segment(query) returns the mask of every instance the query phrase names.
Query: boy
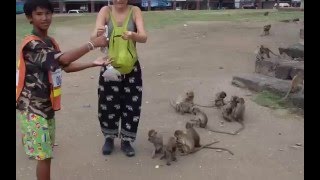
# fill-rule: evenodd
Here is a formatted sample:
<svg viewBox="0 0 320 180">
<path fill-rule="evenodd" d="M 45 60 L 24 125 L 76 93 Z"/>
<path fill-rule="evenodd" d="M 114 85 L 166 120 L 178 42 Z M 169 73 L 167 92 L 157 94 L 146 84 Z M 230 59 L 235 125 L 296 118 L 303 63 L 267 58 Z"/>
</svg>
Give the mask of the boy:
<svg viewBox="0 0 320 180">
<path fill-rule="evenodd" d="M 108 44 L 106 37 L 100 36 L 79 47 L 63 53 L 59 49 L 58 45 L 55 40 L 47 35 L 48 30 L 52 20 L 53 8 L 49 0 L 26 0 L 24 7 L 24 11 L 27 18 L 33 26 L 32 35 L 26 36 L 22 43 L 16 78 L 16 103 L 21 124 L 22 140 L 25 152 L 28 156 L 37 160 L 36 176 L 38 180 L 50 180 L 50 168 L 55 134 L 55 126 L 54 111 L 60 110 L 61 92 L 61 70 L 68 72 L 76 72 L 88 68 L 98 66 L 106 66 L 112 62 L 104 58 L 99 58 L 89 63 L 76 63 L 74 62 L 85 54 L 97 47 L 104 47 Z"/>
</svg>

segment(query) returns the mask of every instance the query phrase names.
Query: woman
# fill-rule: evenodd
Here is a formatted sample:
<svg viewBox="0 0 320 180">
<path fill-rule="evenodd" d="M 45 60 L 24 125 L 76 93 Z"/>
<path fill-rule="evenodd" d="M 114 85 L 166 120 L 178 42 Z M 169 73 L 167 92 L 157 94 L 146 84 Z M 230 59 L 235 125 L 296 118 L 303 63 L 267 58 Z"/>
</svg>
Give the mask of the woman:
<svg viewBox="0 0 320 180">
<path fill-rule="evenodd" d="M 98 97 L 98 115 L 102 132 L 105 137 L 105 142 L 102 149 L 102 153 L 105 155 L 109 155 L 113 151 L 114 145 L 114 138 L 117 137 L 121 138 L 121 150 L 129 157 L 134 156 L 135 152 L 130 143 L 135 141 L 140 117 L 142 97 L 142 80 L 140 64 L 136 55 L 136 42 L 141 43 L 145 43 L 147 39 L 142 14 L 139 7 L 128 5 L 128 0 L 113 0 L 113 5 L 102 7 L 97 16 L 95 29 L 92 35 L 92 38 L 103 35 L 105 31 L 104 25 L 108 25 L 109 49 L 108 56 L 113 59 L 114 63 L 112 65 L 114 69 L 121 73 L 118 80 L 111 80 L 103 77 L 102 75 L 108 69 L 105 67 L 101 68 L 99 80 Z M 132 56 L 128 60 L 122 59 L 119 55 L 119 51 L 125 54 L 129 52 Z M 116 44 L 125 44 L 125 46 L 113 46 Z M 121 124 L 118 122 L 121 118 Z M 122 66 L 121 61 L 125 64 Z M 120 131 L 119 130 L 119 125 L 121 126 Z"/>
</svg>

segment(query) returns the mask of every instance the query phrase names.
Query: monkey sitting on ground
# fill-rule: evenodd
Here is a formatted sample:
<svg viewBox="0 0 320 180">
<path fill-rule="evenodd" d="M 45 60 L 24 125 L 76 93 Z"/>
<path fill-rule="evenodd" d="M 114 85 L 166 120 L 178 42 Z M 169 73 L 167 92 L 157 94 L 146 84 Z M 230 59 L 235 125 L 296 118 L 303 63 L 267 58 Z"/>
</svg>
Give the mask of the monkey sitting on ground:
<svg viewBox="0 0 320 180">
<path fill-rule="evenodd" d="M 263 28 L 263 34 L 262 32 L 261 36 L 265 36 L 270 34 L 270 32 L 269 32 L 271 28 L 271 24 L 267 24 L 269 25 L 265 25 Z"/>
<path fill-rule="evenodd" d="M 265 12 L 264 15 L 264 16 L 268 16 L 269 12 Z"/>
<path fill-rule="evenodd" d="M 240 97 L 236 96 L 232 96 L 230 99 L 230 100 L 226 105 L 222 107 L 221 111 L 223 119 L 224 119 L 229 122 L 231 122 L 233 120 L 232 116 L 232 112 L 234 108 L 235 108 L 237 104 L 237 99 Z"/>
<path fill-rule="evenodd" d="M 190 113 L 191 111 L 191 109 L 194 105 L 193 101 L 194 97 L 194 92 L 192 91 L 188 91 L 184 93 L 183 94 L 178 96 L 175 102 L 174 103 L 171 99 L 170 101 L 170 105 L 174 108 L 176 112 L 183 114 L 186 113 Z"/>
<path fill-rule="evenodd" d="M 167 144 L 164 145 L 163 149 L 164 153 L 162 157 L 160 158 L 161 160 L 165 158 L 167 163 L 166 163 L 168 166 L 171 165 L 171 161 L 177 161 L 176 154 L 176 148 L 177 150 L 176 142 L 176 138 L 174 137 L 169 137 Z"/>
<path fill-rule="evenodd" d="M 229 122 L 238 122 L 241 126 L 238 130 L 233 133 L 232 134 L 232 135 L 236 135 L 237 134 L 245 128 L 243 121 L 243 119 L 245 108 L 245 102 L 243 98 L 240 98 L 236 96 L 233 96 L 231 99 L 230 103 L 223 107 L 222 111 L 222 115 L 225 120 Z"/>
<path fill-rule="evenodd" d="M 270 53 L 271 53 L 276 56 L 279 57 L 279 55 L 277 55 L 267 47 L 263 46 L 265 45 L 261 45 L 259 46 L 258 47 L 257 58 L 262 60 L 265 59 L 264 55 L 266 55 L 268 59 L 269 57 L 270 59 Z"/>
<path fill-rule="evenodd" d="M 297 91 L 301 88 L 300 93 L 303 93 L 304 89 L 304 73 L 303 71 L 299 71 L 293 78 L 291 82 L 291 84 L 289 89 L 286 94 L 280 101 L 286 100 L 291 92 L 292 93 L 293 93 Z"/>
<path fill-rule="evenodd" d="M 243 98 L 237 98 L 236 103 L 237 101 L 237 103 L 232 112 L 232 116 L 231 114 L 233 121 L 234 121 L 238 122 L 241 126 L 238 130 L 234 132 L 234 134 L 238 134 L 241 131 L 245 129 L 245 126 L 243 122 L 244 120 L 243 116 L 244 118 L 245 106 L 245 102 Z"/>
<path fill-rule="evenodd" d="M 189 121 L 194 121 L 194 124 L 198 127 L 202 128 L 206 128 L 208 122 L 208 118 L 207 115 L 198 108 L 197 107 L 193 107 L 191 111 L 193 115 L 195 115 L 195 117 L 194 117 Z"/>
<path fill-rule="evenodd" d="M 211 149 L 218 149 L 226 151 L 233 155 L 233 152 L 225 148 L 213 147 L 208 147 L 211 145 L 220 141 L 216 141 L 202 146 L 200 144 L 200 137 L 199 135 L 193 127 L 191 123 L 187 122 L 186 125 L 186 132 L 184 132 L 180 130 L 176 130 L 174 133 L 174 135 L 177 139 L 177 148 L 179 149 L 183 156 L 194 153 L 204 148 Z"/>
<path fill-rule="evenodd" d="M 220 108 L 225 105 L 224 99 L 226 98 L 227 94 L 223 91 L 216 93 L 214 103 L 214 105 L 208 106 L 203 105 L 195 104 L 196 106 L 205 107 L 211 107 Z"/>
<path fill-rule="evenodd" d="M 206 130 L 217 133 L 227 134 L 232 135 L 237 135 L 235 134 L 230 132 L 215 130 L 211 129 L 207 127 L 208 119 L 207 115 L 202 111 L 198 108 L 197 107 L 193 107 L 192 109 L 192 113 L 196 116 L 194 117 L 189 121 L 192 121 L 192 126 L 193 126 L 206 129 Z"/>
<path fill-rule="evenodd" d="M 159 154 L 163 153 L 163 137 L 162 135 L 157 133 L 154 129 L 150 129 L 152 130 L 149 130 L 148 135 L 148 141 L 152 143 L 154 145 L 154 149 L 152 153 L 152 158 L 155 158 L 157 154 Z"/>
</svg>

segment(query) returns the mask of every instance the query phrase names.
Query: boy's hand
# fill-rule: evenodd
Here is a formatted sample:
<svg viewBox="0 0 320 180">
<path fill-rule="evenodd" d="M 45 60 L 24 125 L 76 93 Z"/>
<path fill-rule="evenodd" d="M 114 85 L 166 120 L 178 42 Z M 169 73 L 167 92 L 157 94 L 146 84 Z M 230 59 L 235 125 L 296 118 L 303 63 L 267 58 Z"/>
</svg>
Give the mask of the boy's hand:
<svg viewBox="0 0 320 180">
<path fill-rule="evenodd" d="M 103 36 L 98 36 L 100 37 L 93 38 L 92 42 L 95 48 L 96 47 L 106 47 L 108 45 L 109 41 L 109 39 L 107 37 Z"/>
<path fill-rule="evenodd" d="M 92 62 L 93 66 L 106 66 L 112 63 L 114 61 L 110 58 L 104 57 L 100 57 L 98 58 Z"/>
<path fill-rule="evenodd" d="M 133 32 L 131 31 L 127 31 L 123 33 L 122 37 L 124 40 L 128 40 L 133 38 Z"/>
</svg>

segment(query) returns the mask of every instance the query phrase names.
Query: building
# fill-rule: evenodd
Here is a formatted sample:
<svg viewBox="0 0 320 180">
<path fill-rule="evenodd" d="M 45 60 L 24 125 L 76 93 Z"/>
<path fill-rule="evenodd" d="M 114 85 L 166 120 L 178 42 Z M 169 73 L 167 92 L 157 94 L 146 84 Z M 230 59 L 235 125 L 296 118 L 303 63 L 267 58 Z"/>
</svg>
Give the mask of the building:
<svg viewBox="0 0 320 180">
<path fill-rule="evenodd" d="M 51 3 L 52 1 L 54 7 L 54 11 L 57 13 L 58 12 L 63 13 L 67 12 L 72 9 L 80 9 L 86 12 L 98 12 L 100 9 L 102 7 L 107 4 L 108 4 L 108 1 L 106 0 L 51 0 Z"/>
</svg>

